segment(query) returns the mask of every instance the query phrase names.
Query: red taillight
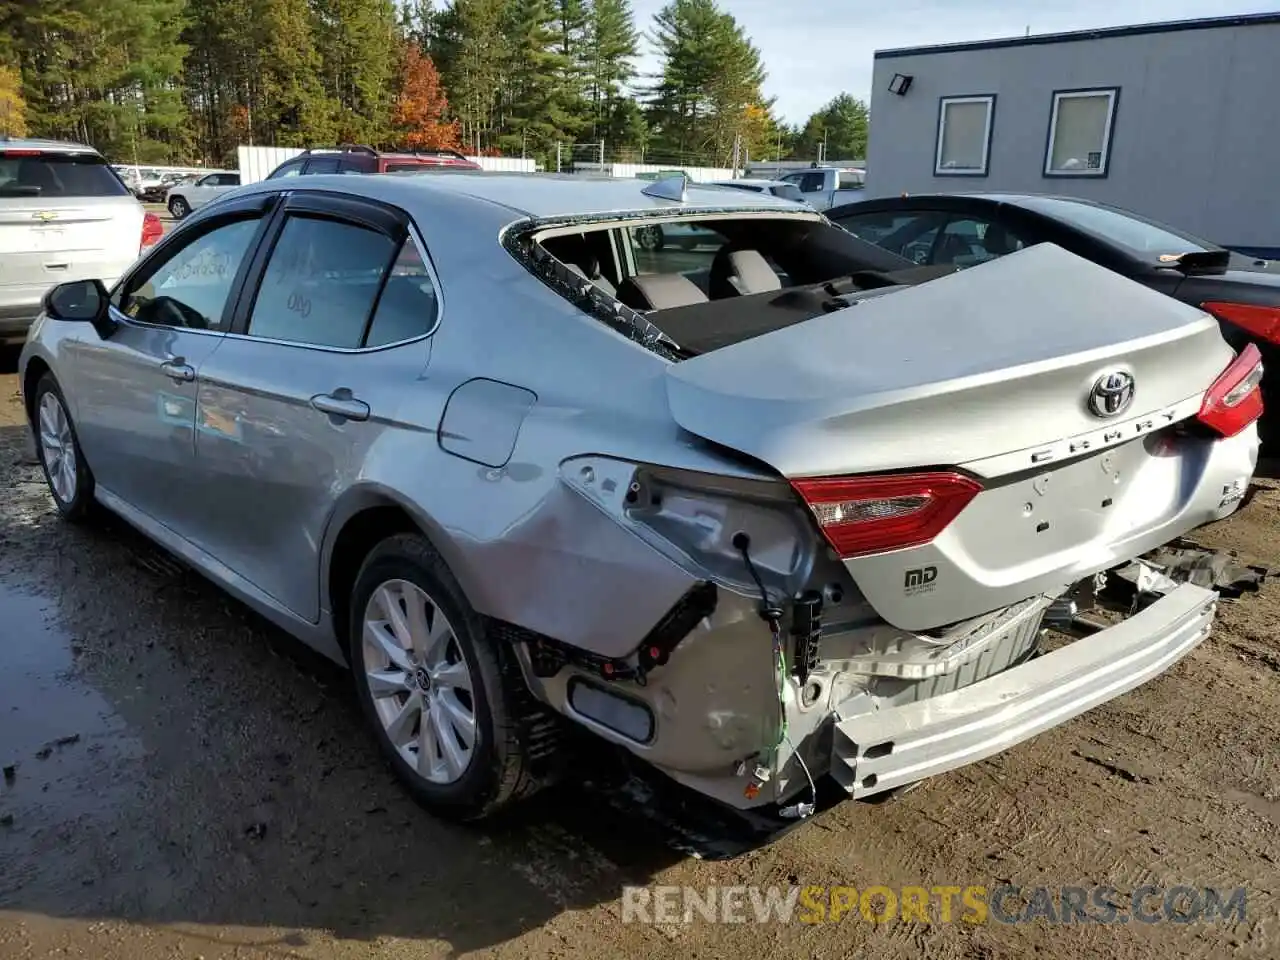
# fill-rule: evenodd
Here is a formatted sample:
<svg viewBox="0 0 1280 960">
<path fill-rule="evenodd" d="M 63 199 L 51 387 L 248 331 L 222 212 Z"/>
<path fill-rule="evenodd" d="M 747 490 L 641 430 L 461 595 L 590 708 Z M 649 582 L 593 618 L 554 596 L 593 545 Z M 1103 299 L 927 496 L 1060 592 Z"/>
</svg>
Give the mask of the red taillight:
<svg viewBox="0 0 1280 960">
<path fill-rule="evenodd" d="M 1211 301 L 1200 304 L 1202 308 L 1215 316 L 1273 344 L 1280 344 L 1280 307 L 1224 302 Z"/>
<path fill-rule="evenodd" d="M 792 484 L 811 509 L 825 537 L 838 554 L 843 558 L 917 546 L 931 541 L 949 525 L 983 488 L 977 481 L 957 473 L 940 472 L 862 477 L 797 479 Z"/>
<path fill-rule="evenodd" d="M 40 156 L 42 151 L 35 149 L 8 149 L 0 151 L 0 155 L 6 158 L 13 157 L 25 157 Z"/>
<path fill-rule="evenodd" d="M 160 220 L 155 214 L 147 212 L 144 216 L 141 239 L 140 252 L 158 241 L 163 235 L 163 226 Z"/>
<path fill-rule="evenodd" d="M 1261 355 L 1256 345 L 1249 343 L 1217 379 L 1205 394 L 1198 417 L 1200 421 L 1225 437 L 1235 436 L 1260 417 L 1264 411 L 1260 385 L 1263 375 Z"/>
</svg>

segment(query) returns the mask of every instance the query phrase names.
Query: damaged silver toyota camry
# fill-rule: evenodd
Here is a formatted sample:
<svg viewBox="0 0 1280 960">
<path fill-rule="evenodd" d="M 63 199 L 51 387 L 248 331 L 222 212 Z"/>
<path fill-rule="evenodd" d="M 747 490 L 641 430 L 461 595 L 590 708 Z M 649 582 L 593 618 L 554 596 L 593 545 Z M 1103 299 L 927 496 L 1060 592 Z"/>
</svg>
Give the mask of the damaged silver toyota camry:
<svg viewBox="0 0 1280 960">
<path fill-rule="evenodd" d="M 59 511 L 79 521 L 106 507 L 301 640 L 349 667 L 380 748 L 411 792 L 437 814 L 478 819 L 554 780 L 571 730 L 585 729 L 722 806 L 803 818 L 823 780 L 864 798 L 991 756 L 1157 676 L 1209 635 L 1217 594 L 1158 575 L 1121 597 L 1114 571 L 1240 506 L 1256 463 L 1261 367 L 1254 347 L 1235 355 L 1212 317 L 1046 244 L 959 272 L 919 267 L 857 239 L 805 207 L 767 196 L 683 183 L 462 174 L 278 179 L 240 189 L 201 210 L 141 259 L 112 290 L 88 281 L 54 288 L 19 360 L 22 388 L 40 458 Z"/>
</svg>

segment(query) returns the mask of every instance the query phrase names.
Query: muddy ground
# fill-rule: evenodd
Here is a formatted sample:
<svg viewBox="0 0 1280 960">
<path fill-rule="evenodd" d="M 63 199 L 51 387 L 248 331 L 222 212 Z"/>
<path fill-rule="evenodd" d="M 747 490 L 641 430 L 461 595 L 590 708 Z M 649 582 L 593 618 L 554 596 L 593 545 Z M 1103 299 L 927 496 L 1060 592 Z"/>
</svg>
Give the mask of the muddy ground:
<svg viewBox="0 0 1280 960">
<path fill-rule="evenodd" d="M 1069 958 L 1280 955 L 1280 580 L 1222 611 L 1214 636 L 1168 673 L 1138 690 L 988 762 L 942 777 L 885 805 L 837 805 L 772 844 L 727 861 L 711 862 L 677 854 L 592 798 L 570 788 L 546 795 L 512 822 L 486 831 L 442 825 L 408 802 L 379 761 L 348 694 L 344 676 L 118 526 L 83 531 L 58 521 L 36 465 L 25 461 L 11 351 L 0 368 L 0 766 L 13 767 L 0 782 L 0 958 L 85 957 L 95 960 L 168 958 L 701 957 Z M 1244 922 L 1062 925 L 868 923 L 855 912 L 841 924 L 622 924 L 621 887 L 636 882 L 720 887 L 745 884 L 1113 886 L 1123 896 L 1145 883 L 1248 888 Z M 1280 564 L 1280 484 L 1267 480 L 1245 512 L 1199 535 L 1256 562 Z"/>
</svg>

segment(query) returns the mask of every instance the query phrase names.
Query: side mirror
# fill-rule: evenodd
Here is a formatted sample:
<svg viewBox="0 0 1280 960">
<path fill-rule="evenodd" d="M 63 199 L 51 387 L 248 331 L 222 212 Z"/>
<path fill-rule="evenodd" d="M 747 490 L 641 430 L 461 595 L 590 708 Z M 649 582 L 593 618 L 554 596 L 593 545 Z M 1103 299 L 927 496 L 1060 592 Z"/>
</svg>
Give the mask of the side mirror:
<svg viewBox="0 0 1280 960">
<path fill-rule="evenodd" d="M 109 336 L 115 325 L 110 321 L 108 309 L 109 293 L 100 279 L 67 282 L 56 286 L 47 292 L 43 300 L 43 308 L 50 318 L 66 322 L 86 322 L 92 324 L 103 339 Z"/>
</svg>

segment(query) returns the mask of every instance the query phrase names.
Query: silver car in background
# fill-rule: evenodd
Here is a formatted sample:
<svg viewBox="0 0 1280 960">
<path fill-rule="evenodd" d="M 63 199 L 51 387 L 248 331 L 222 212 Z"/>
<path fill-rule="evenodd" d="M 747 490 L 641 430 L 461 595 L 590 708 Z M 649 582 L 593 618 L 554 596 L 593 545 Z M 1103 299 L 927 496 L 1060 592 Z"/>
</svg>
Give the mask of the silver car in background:
<svg viewBox="0 0 1280 960">
<path fill-rule="evenodd" d="M 856 798 L 879 794 L 999 752 L 1158 675 L 1209 635 L 1217 595 L 1194 584 L 1152 581 L 1139 603 L 1046 653 L 1046 626 L 1079 626 L 1064 614 L 1102 603 L 1107 572 L 1239 506 L 1256 463 L 1259 362 L 1250 348 L 1235 356 L 1211 317 L 1047 244 L 963 271 L 917 268 L 786 200 L 683 183 L 458 173 L 265 180 L 195 213 L 115 286 L 67 284 L 54 291 L 19 360 L 23 396 L 55 503 L 72 520 L 107 507 L 310 646 L 352 669 L 356 693 L 384 754 L 413 795 L 439 815 L 482 818 L 556 778 L 569 724 L 586 729 L 726 807 L 796 818 L 812 811 L 816 780 L 830 777 Z M 646 249 L 637 235 L 661 226 L 699 230 L 696 248 Z"/>
<path fill-rule="evenodd" d="M 42 297 L 52 287 L 62 282 L 98 278 L 113 283 L 146 247 L 158 240 L 163 230 L 159 220 L 145 210 L 119 176 L 94 149 L 83 145 L 46 140 L 0 138 L 0 342 L 21 341 L 40 309 Z"/>
</svg>

